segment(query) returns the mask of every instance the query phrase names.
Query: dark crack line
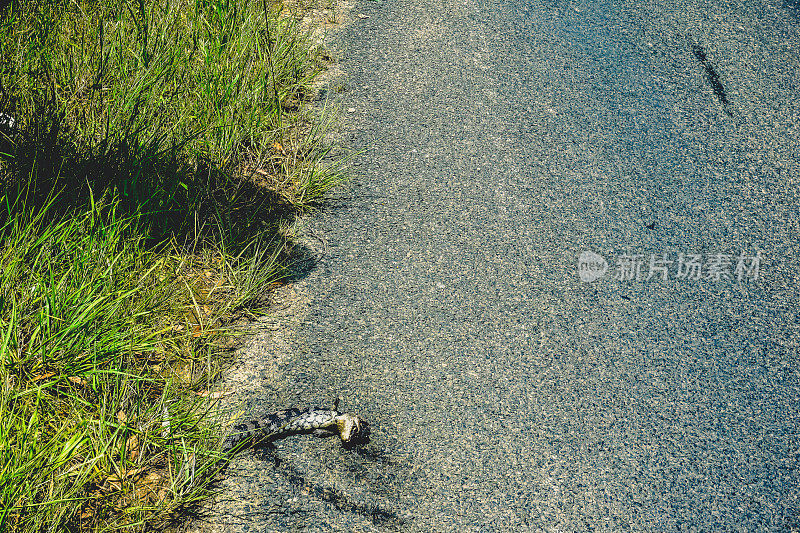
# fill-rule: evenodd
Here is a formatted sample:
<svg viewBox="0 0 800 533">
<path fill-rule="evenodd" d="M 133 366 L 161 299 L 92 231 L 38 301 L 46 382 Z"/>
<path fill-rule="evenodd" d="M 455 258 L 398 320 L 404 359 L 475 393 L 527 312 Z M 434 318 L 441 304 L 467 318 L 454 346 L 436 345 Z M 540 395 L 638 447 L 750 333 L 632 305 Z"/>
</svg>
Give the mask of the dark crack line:
<svg viewBox="0 0 800 533">
<path fill-rule="evenodd" d="M 725 90 L 714 67 L 708 60 L 704 50 L 698 43 L 692 43 L 692 50 L 695 56 L 703 66 L 706 72 L 707 79 L 713 90 L 716 96 L 722 105 L 725 112 L 731 117 L 734 117 L 730 108 L 730 104 Z"/>
</svg>

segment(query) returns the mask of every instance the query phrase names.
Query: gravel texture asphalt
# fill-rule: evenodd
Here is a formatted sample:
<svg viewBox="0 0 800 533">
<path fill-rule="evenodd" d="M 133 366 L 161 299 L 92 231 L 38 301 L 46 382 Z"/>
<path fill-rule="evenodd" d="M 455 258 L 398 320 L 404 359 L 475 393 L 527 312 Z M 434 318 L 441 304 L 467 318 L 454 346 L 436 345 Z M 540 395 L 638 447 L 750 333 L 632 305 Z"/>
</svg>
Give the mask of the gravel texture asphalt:
<svg viewBox="0 0 800 533">
<path fill-rule="evenodd" d="M 385 0 L 355 2 L 353 20 L 332 45 L 338 52 L 347 90 L 334 96 L 347 115 L 341 138 L 347 147 L 366 150 L 353 160 L 358 178 L 307 226 L 308 244 L 322 258 L 291 290 L 302 311 L 294 320 L 295 336 L 280 355 L 263 342 L 254 342 L 250 356 L 270 379 L 252 387 L 254 410 L 327 403 L 334 397 L 373 423 L 372 442 L 361 450 L 343 450 L 334 442 L 305 437 L 283 441 L 270 450 L 246 453 L 229 468 L 226 493 L 237 504 L 213 527 L 220 531 L 308 530 L 333 531 L 800 531 L 800 459 L 799 264 L 800 6 L 796 0 L 756 2 L 688 1 Z M 607 273 L 594 281 L 581 281 L 578 259 L 585 250 L 597 254 L 594 274 L 607 261 Z"/>
</svg>

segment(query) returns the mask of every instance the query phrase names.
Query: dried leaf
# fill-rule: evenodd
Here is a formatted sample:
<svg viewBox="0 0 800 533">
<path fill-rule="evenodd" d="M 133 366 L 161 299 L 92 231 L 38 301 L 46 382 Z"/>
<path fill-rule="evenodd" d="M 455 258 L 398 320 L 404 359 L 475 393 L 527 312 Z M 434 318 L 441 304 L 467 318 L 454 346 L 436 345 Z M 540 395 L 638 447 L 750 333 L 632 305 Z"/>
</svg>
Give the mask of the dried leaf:
<svg viewBox="0 0 800 533">
<path fill-rule="evenodd" d="M 162 438 L 169 438 L 171 431 L 171 426 L 169 412 L 165 404 L 162 412 Z"/>
<path fill-rule="evenodd" d="M 217 391 L 213 392 L 207 391 L 202 391 L 200 392 L 196 392 L 197 396 L 210 398 L 213 399 L 219 399 L 234 393 L 230 391 L 229 392 Z"/>
<path fill-rule="evenodd" d="M 115 481 L 110 477 L 105 480 L 105 483 L 100 488 L 105 492 L 120 491 L 122 490 L 122 486 L 120 481 Z"/>
<path fill-rule="evenodd" d="M 139 445 L 138 438 L 135 434 L 129 436 L 126 442 L 126 450 L 128 454 L 128 459 L 131 461 L 135 461 L 138 457 L 139 449 Z"/>
<path fill-rule="evenodd" d="M 135 469 L 124 470 L 119 474 L 114 474 L 110 475 L 105 479 L 111 483 L 119 482 L 125 479 L 135 476 L 139 474 L 145 470 L 145 468 L 133 468 Z"/>
</svg>

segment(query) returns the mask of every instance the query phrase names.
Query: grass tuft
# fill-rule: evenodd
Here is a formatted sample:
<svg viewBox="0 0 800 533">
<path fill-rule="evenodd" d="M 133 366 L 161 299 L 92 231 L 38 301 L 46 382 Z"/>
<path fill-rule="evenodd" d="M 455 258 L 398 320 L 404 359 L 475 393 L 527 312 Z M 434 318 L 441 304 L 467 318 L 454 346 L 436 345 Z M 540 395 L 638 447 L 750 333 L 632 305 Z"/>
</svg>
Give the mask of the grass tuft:
<svg viewBox="0 0 800 533">
<path fill-rule="evenodd" d="M 220 427 L 211 415 L 214 398 L 211 387 L 225 366 L 234 320 L 264 306 L 266 288 L 291 274 L 292 255 L 291 226 L 297 214 L 313 209 L 344 176 L 341 161 L 333 160 L 324 137 L 333 115 L 312 116 L 304 104 L 313 93 L 312 82 L 322 65 L 292 17 L 279 16 L 280 6 L 234 0 L 15 0 L 0 3 L 0 242 L 0 468 L 0 531 L 153 530 L 209 494 Z"/>
</svg>

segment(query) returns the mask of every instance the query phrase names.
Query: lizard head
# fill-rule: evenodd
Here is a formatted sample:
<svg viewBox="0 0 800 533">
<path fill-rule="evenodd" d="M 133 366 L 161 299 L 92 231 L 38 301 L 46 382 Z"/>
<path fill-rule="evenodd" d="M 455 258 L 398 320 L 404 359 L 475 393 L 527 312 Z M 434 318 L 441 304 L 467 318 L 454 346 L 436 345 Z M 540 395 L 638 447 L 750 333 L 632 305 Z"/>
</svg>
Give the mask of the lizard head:
<svg viewBox="0 0 800 533">
<path fill-rule="evenodd" d="M 339 435 L 344 445 L 364 444 L 368 443 L 370 430 L 369 425 L 365 420 L 351 413 L 344 413 L 335 418 Z"/>
</svg>

